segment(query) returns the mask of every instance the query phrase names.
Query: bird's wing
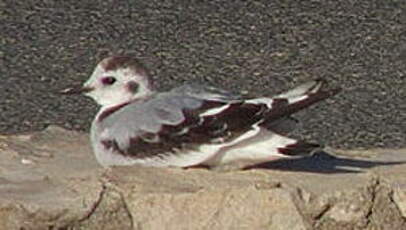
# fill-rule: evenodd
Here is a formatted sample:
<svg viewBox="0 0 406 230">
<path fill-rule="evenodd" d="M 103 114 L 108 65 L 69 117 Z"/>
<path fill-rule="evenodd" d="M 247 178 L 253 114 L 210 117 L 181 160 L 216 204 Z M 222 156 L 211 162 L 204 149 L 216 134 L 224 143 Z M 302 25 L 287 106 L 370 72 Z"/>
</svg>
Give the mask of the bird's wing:
<svg viewBox="0 0 406 230">
<path fill-rule="evenodd" d="M 277 129 L 281 129 L 282 133 L 288 133 L 294 128 L 295 124 L 294 120 L 288 118 L 289 116 L 320 101 L 321 101 L 335 95 L 341 90 L 340 88 L 330 89 L 326 89 L 326 82 L 320 78 L 316 80 L 310 81 L 300 85 L 290 90 L 270 98 L 257 98 L 246 101 L 248 102 L 258 104 L 266 104 L 268 109 L 264 116 L 263 121 L 261 125 L 270 129 L 270 130 L 277 125 Z M 279 126 L 280 122 L 283 122 L 283 127 Z"/>
<path fill-rule="evenodd" d="M 215 90 L 200 90 L 189 88 L 179 88 L 166 93 L 161 93 L 142 103 L 131 103 L 119 109 L 103 119 L 100 123 L 103 130 L 100 140 L 106 148 L 111 148 L 119 154 L 138 159 L 160 158 L 164 161 L 169 156 L 196 150 L 201 144 L 222 144 L 234 139 L 250 129 L 252 125 L 261 119 L 261 115 L 266 109 L 265 105 L 247 103 L 234 97 Z M 208 158 L 210 154 L 215 154 L 215 150 L 210 153 L 202 153 L 190 160 L 193 164 L 197 164 Z"/>
<path fill-rule="evenodd" d="M 237 100 L 241 100 L 242 98 L 241 96 L 230 92 L 225 90 L 201 83 L 187 83 L 183 85 L 172 90 L 171 89 L 171 93 L 190 96 L 196 98 L 205 99 L 213 101 L 217 101 L 228 102 Z"/>
<path fill-rule="evenodd" d="M 105 147 L 110 148 L 123 155 L 138 159 L 161 159 L 162 164 L 174 165 L 170 161 L 174 155 L 178 155 L 195 150 L 193 154 L 184 155 L 176 166 L 186 166 L 199 164 L 213 155 L 216 151 L 207 152 L 197 151 L 202 144 L 219 144 L 230 143 L 234 140 L 244 141 L 243 134 L 260 126 L 281 134 L 286 134 L 294 128 L 295 122 L 287 116 L 301 109 L 335 94 L 337 91 L 325 91 L 322 86 L 323 82 L 315 81 L 300 86 L 292 90 L 272 98 L 264 98 L 244 100 L 213 88 L 209 89 L 196 86 L 184 86 L 165 93 L 161 93 L 142 103 L 132 103 L 111 114 L 103 120 L 101 125 L 105 131 L 101 134 L 101 140 Z"/>
</svg>

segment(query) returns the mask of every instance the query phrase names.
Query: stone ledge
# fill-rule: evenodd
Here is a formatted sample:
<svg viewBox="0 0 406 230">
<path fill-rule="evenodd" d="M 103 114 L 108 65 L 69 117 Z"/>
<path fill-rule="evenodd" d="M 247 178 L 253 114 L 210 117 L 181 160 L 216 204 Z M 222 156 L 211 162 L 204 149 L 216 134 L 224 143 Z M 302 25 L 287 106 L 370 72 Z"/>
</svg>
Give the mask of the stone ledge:
<svg viewBox="0 0 406 230">
<path fill-rule="evenodd" d="M 220 229 L 406 229 L 406 149 L 392 150 L 386 149 L 355 151 L 334 150 L 318 153 L 310 158 L 273 162 L 248 170 L 222 173 L 199 169 L 187 169 L 128 167 L 119 167 L 107 170 L 98 166 L 91 151 L 86 134 L 68 131 L 52 126 L 42 132 L 15 136 L 0 136 L 0 217 L 1 229 Z"/>
</svg>

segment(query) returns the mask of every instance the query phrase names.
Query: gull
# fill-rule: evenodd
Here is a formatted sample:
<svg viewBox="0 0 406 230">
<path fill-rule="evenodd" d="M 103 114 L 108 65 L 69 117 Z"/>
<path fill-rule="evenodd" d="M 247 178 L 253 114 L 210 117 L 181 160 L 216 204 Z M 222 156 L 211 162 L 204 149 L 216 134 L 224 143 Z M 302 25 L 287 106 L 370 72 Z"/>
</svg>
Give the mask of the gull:
<svg viewBox="0 0 406 230">
<path fill-rule="evenodd" d="M 157 167 L 179 167 L 186 168 L 199 166 L 217 169 L 242 168 L 286 157 L 299 157 L 311 154 L 321 147 L 317 144 L 294 139 L 287 136 L 294 128 L 297 122 L 290 115 L 313 104 L 336 94 L 340 89 L 325 90 L 325 82 L 320 79 L 309 81 L 291 90 L 272 97 L 248 98 L 217 88 L 196 83 L 185 84 L 166 92 L 157 92 L 147 70 L 137 59 L 127 56 L 113 56 L 104 59 L 98 64 L 90 77 L 82 86 L 70 88 L 63 91 L 64 94 L 83 94 L 95 100 L 101 107 L 92 123 L 90 133 L 91 144 L 97 161 L 104 167 L 123 165 L 139 165 Z"/>
</svg>

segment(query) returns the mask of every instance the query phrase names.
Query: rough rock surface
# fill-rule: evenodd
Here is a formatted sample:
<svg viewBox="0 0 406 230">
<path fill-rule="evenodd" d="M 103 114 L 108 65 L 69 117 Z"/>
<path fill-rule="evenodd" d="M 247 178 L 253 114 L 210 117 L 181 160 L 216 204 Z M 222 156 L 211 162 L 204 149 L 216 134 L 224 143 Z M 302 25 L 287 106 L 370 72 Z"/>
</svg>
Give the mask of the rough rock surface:
<svg viewBox="0 0 406 230">
<path fill-rule="evenodd" d="M 0 136 L 0 229 L 219 229 L 388 229 L 406 229 L 406 149 L 395 150 L 341 151 L 330 149 L 308 158 L 274 162 L 243 171 L 225 172 L 215 172 L 204 169 L 187 169 L 128 167 L 105 169 L 98 166 L 91 152 L 86 134 L 68 131 L 52 126 L 44 131 L 32 134 L 13 136 Z"/>
</svg>

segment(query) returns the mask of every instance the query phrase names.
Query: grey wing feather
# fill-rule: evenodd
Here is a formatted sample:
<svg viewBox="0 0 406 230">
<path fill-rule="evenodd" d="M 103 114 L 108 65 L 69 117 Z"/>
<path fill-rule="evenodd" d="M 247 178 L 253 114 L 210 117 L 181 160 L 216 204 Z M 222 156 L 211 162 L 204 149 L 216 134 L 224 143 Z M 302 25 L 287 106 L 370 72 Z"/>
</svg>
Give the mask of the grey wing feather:
<svg viewBox="0 0 406 230">
<path fill-rule="evenodd" d="M 188 83 L 181 86 L 172 90 L 171 92 L 176 94 L 187 95 L 192 97 L 199 98 L 216 101 L 220 101 L 227 102 L 231 101 L 240 100 L 242 99 L 240 95 L 234 94 L 228 91 L 211 86 L 198 83 Z"/>
<path fill-rule="evenodd" d="M 159 132 L 164 125 L 176 125 L 182 123 L 185 119 L 184 110 L 198 108 L 203 102 L 193 97 L 179 95 L 172 92 L 159 94 L 143 103 L 132 103 L 115 112 L 108 117 L 104 119 L 102 125 L 104 130 L 108 130 L 107 135 L 103 138 L 110 139 L 115 139 L 119 147 L 123 149 L 127 148 L 130 144 L 131 139 L 143 136 L 145 134 L 155 134 Z"/>
</svg>

